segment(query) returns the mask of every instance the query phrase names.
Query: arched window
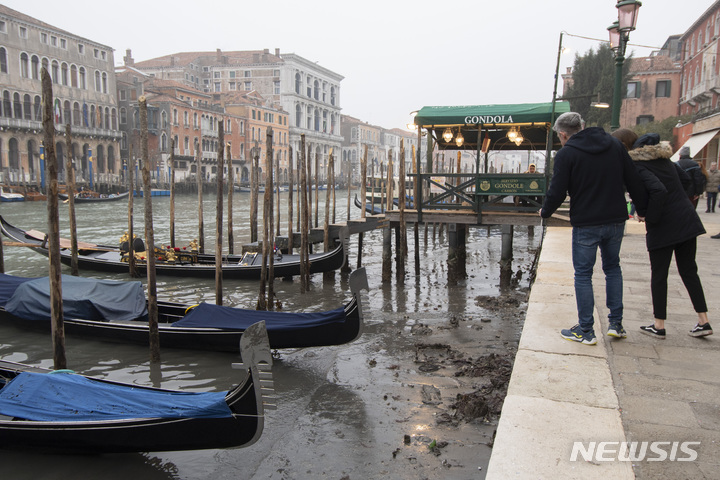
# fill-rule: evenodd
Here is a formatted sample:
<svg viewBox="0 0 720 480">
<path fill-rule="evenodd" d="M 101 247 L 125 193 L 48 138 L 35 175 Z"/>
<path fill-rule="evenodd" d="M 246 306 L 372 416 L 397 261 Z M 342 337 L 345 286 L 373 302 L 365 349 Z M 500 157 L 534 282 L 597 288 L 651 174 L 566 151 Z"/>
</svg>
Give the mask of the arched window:
<svg viewBox="0 0 720 480">
<path fill-rule="evenodd" d="M 296 73 L 295 78 L 295 93 L 299 94 L 301 93 L 301 89 L 302 79 L 300 73 Z"/>
<path fill-rule="evenodd" d="M 127 122 L 127 112 L 125 108 L 123 107 L 124 108 L 120 108 L 120 125 L 125 125 Z"/>
<path fill-rule="evenodd" d="M 102 75 L 102 92 L 107 94 L 108 92 L 108 77 L 106 72 L 103 72 Z"/>
<path fill-rule="evenodd" d="M 72 123 L 71 106 L 70 101 L 66 100 L 64 103 L 64 107 L 63 112 L 64 116 L 63 119 L 63 123 Z"/>
<path fill-rule="evenodd" d="M 77 88 L 78 86 L 78 73 L 76 65 L 72 65 L 70 69 L 70 74 L 71 86 Z"/>
<path fill-rule="evenodd" d="M 189 115 L 188 111 L 185 111 L 184 114 L 184 125 L 185 127 L 189 127 Z"/>
<path fill-rule="evenodd" d="M 336 98 L 335 87 L 331 87 L 330 94 L 330 101 L 331 105 L 335 105 Z"/>
<path fill-rule="evenodd" d="M 94 75 L 95 79 L 95 91 L 100 92 L 102 91 L 101 78 L 100 72 L 96 70 Z"/>
<path fill-rule="evenodd" d="M 3 73 L 8 73 L 7 52 L 7 51 L 4 47 L 0 47 L 0 72 Z"/>
<path fill-rule="evenodd" d="M 306 90 L 307 97 L 312 98 L 312 84 L 311 77 L 307 75 Z"/>
<path fill-rule="evenodd" d="M 184 139 L 184 149 L 183 153 L 186 155 L 190 154 L 189 153 L 189 145 L 190 145 L 189 141 L 189 137 L 185 136 Z"/>
<path fill-rule="evenodd" d="M 52 82 L 55 84 L 59 83 L 60 78 L 59 77 L 59 63 L 55 60 L 53 60 L 51 66 L 51 74 Z"/>
<path fill-rule="evenodd" d="M 36 80 L 40 79 L 39 61 L 39 57 L 35 55 L 33 55 L 31 59 L 31 66 L 32 78 Z"/>
<path fill-rule="evenodd" d="M 35 96 L 34 99 L 33 111 L 34 115 L 34 120 L 37 121 L 42 121 L 42 110 L 41 97 L 39 96 Z"/>
<path fill-rule="evenodd" d="M 22 107 L 21 98 L 19 93 L 14 93 L 13 97 L 14 117 L 14 118 L 21 119 L 22 117 Z"/>
<path fill-rule="evenodd" d="M 88 125 L 92 128 L 96 128 L 96 110 L 94 105 L 91 105 L 90 110 L 90 125 Z"/>
<path fill-rule="evenodd" d="M 314 109 L 314 130 L 319 131 L 320 131 L 320 114 L 318 108 Z"/>
<path fill-rule="evenodd" d="M 167 113 L 164 111 L 162 111 L 161 114 L 161 128 L 163 128 L 163 129 L 167 128 Z"/>
<path fill-rule="evenodd" d="M 115 156 L 114 149 L 113 145 L 109 145 L 111 146 L 108 146 L 107 155 L 107 172 L 110 173 L 116 173 Z"/>
<path fill-rule="evenodd" d="M 102 173 L 106 172 L 105 161 L 105 153 L 103 145 L 98 145 L 96 151 L 96 169 L 97 173 Z"/>
<path fill-rule="evenodd" d="M 11 137 L 8 143 L 9 149 L 9 162 L 8 166 L 12 169 L 19 170 L 19 164 L 20 158 L 19 151 L 19 147 L 17 139 Z"/>
<path fill-rule="evenodd" d="M 5 90 L 3 93 L 2 116 L 9 118 L 12 118 L 12 106 L 11 99 L 9 91 Z"/>
<path fill-rule="evenodd" d="M 87 86 L 86 71 L 84 67 L 80 67 L 79 70 L 79 87 L 86 90 Z"/>
<path fill-rule="evenodd" d="M 104 128 L 107 130 L 111 129 L 110 128 L 110 111 L 109 107 L 105 107 L 104 112 L 103 118 L 104 120 Z"/>
<path fill-rule="evenodd" d="M 72 124 L 78 126 L 82 125 L 81 124 L 81 115 L 80 106 L 78 102 L 74 102 L 73 107 L 73 113 Z"/>
<path fill-rule="evenodd" d="M 62 85 L 69 85 L 69 79 L 68 64 L 63 62 L 61 66 L 61 81 Z"/>
<path fill-rule="evenodd" d="M 29 94 L 25 94 L 23 98 L 23 114 L 25 120 L 32 120 L 32 102 L 31 98 Z"/>
<path fill-rule="evenodd" d="M 23 52 L 20 56 L 20 66 L 21 76 L 24 78 L 29 78 L 30 73 L 29 66 L 29 58 L 27 54 L 28 53 Z"/>
<path fill-rule="evenodd" d="M 112 109 L 111 110 L 111 126 L 112 130 L 116 130 L 118 129 L 117 118 L 117 112 L 115 108 L 114 108 Z"/>
<path fill-rule="evenodd" d="M 317 80 L 315 80 L 314 85 L 314 98 L 315 100 L 319 100 L 319 89 L 320 91 L 319 85 L 319 81 Z"/>
<path fill-rule="evenodd" d="M 173 109 L 173 123 L 174 125 L 178 125 L 178 113 L 177 109 Z"/>
</svg>

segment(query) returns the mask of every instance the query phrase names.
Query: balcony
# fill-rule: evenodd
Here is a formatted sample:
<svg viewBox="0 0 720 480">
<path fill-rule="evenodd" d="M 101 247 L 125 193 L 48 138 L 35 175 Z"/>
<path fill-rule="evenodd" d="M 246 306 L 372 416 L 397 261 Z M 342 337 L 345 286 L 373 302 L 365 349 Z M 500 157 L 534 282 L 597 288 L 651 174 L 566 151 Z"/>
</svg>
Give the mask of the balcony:
<svg viewBox="0 0 720 480">
<path fill-rule="evenodd" d="M 14 129 L 38 134 L 42 133 L 43 127 L 42 122 L 15 118 L 0 117 L 0 128 L 5 129 Z M 85 127 L 75 125 L 71 126 L 72 136 L 84 136 L 88 137 L 92 136 L 117 140 L 121 140 L 122 133 L 119 131 Z M 62 134 L 65 130 L 65 125 L 55 124 L 56 133 Z"/>
<path fill-rule="evenodd" d="M 216 130 L 212 130 L 208 128 L 203 127 L 201 130 L 201 135 L 204 137 L 218 138 L 219 136 L 218 131 Z"/>
</svg>

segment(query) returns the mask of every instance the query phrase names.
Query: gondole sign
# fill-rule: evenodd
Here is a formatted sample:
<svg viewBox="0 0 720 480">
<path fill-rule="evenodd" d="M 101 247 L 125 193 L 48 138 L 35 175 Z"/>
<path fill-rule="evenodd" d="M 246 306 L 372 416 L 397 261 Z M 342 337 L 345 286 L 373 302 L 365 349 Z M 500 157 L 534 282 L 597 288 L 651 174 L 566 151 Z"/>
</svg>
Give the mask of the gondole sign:
<svg viewBox="0 0 720 480">
<path fill-rule="evenodd" d="M 532 174 L 488 174 L 486 175 L 480 175 L 478 195 L 511 195 L 526 194 L 545 195 L 546 180 L 544 175 Z"/>
</svg>

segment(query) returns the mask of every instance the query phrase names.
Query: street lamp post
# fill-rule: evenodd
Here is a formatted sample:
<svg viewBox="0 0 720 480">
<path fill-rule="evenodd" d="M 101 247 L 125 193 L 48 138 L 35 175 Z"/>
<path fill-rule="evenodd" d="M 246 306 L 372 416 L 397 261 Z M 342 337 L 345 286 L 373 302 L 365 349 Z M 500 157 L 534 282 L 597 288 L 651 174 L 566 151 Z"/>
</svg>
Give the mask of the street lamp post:
<svg viewBox="0 0 720 480">
<path fill-rule="evenodd" d="M 625 57 L 624 57 L 627 44 L 629 40 L 629 35 L 636 27 L 638 10 L 642 4 L 639 0 L 618 0 L 616 7 L 618 10 L 618 20 L 608 27 L 611 47 L 615 54 L 615 63 L 616 69 L 612 104 L 611 131 L 617 130 L 620 126 L 621 88 L 622 90 L 622 73 Z"/>
</svg>

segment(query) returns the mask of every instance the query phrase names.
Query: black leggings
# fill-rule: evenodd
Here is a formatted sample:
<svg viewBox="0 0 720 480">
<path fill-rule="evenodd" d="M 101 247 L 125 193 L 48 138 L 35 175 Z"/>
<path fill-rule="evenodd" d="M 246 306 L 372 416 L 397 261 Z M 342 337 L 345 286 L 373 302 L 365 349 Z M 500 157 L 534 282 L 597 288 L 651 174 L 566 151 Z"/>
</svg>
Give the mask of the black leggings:
<svg viewBox="0 0 720 480">
<path fill-rule="evenodd" d="M 685 242 L 654 250 L 649 252 L 651 267 L 651 288 L 654 314 L 654 318 L 665 320 L 667 316 L 667 290 L 668 286 L 667 279 L 671 260 L 674 252 L 679 274 L 687 290 L 694 308 L 697 313 L 707 312 L 707 307 L 701 282 L 697 272 L 697 267 L 695 259 L 697 246 L 695 237 Z"/>
</svg>

